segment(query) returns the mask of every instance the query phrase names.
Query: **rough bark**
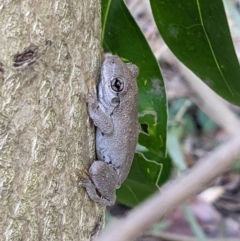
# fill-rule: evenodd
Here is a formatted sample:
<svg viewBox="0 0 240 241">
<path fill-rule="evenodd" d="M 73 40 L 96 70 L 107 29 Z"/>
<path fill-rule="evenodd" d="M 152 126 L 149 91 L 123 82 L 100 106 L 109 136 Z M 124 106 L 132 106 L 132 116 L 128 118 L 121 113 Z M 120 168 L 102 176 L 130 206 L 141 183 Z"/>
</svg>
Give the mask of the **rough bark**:
<svg viewBox="0 0 240 241">
<path fill-rule="evenodd" d="M 100 1 L 92 0 L 65 0 L 61 1 L 15 0 L 5 0 L 0 2 L 0 85 L 0 192 L 0 240 L 88 240 L 101 228 L 104 209 L 90 201 L 84 189 L 77 187 L 77 181 L 81 175 L 81 171 L 87 168 L 94 158 L 94 129 L 87 113 L 85 97 L 89 88 L 94 88 L 101 61 L 100 36 Z"/>
</svg>

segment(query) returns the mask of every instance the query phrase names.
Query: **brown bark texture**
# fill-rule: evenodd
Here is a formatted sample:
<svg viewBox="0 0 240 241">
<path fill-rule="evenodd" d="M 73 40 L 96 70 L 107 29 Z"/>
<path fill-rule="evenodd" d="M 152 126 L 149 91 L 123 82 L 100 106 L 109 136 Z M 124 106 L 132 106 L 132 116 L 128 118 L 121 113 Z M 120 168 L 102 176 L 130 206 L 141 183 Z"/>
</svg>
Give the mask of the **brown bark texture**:
<svg viewBox="0 0 240 241">
<path fill-rule="evenodd" d="M 95 88 L 95 83 L 98 76 L 101 62 L 100 32 L 101 28 L 100 1 L 92 0 L 59 0 L 49 1 L 27 0 L 2 0 L 0 4 L 0 109 L 0 240 L 89 240 L 102 228 L 104 208 L 90 201 L 84 189 L 77 187 L 77 182 L 81 175 L 82 170 L 87 169 L 94 158 L 94 129 L 87 112 L 86 97 L 89 88 Z"/>
</svg>

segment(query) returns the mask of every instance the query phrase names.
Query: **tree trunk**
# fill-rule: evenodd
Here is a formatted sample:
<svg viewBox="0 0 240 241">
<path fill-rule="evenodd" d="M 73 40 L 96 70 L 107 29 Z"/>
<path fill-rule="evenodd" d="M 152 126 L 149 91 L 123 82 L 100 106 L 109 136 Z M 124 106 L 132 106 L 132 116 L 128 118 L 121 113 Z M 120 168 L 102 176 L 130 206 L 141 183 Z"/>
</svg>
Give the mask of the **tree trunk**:
<svg viewBox="0 0 240 241">
<path fill-rule="evenodd" d="M 1 85 L 0 104 L 1 108 L 0 115 L 0 240 L 88 240 L 102 228 L 104 208 L 90 201 L 84 189 L 77 187 L 77 182 L 81 176 L 81 171 L 88 168 L 94 157 L 94 128 L 88 116 L 85 98 L 90 88 L 95 88 L 95 82 L 98 76 L 101 62 L 100 32 L 101 28 L 100 13 L 100 1 L 92 0 L 65 0 L 61 1 L 15 0 L 5 0 L 0 2 L 0 81 Z"/>
</svg>

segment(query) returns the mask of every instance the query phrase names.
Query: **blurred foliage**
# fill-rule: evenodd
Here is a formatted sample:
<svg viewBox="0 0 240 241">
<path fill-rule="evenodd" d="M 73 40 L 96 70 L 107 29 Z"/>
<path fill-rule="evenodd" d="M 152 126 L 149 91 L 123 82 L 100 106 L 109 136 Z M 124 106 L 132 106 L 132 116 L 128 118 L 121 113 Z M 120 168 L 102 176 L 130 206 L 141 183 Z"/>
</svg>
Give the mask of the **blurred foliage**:
<svg viewBox="0 0 240 241">
<path fill-rule="evenodd" d="M 178 99 L 172 100 L 169 104 L 169 127 L 173 127 L 177 124 L 179 129 L 181 125 L 182 131 L 182 135 L 187 134 L 187 135 L 192 134 L 196 134 L 200 131 L 203 135 L 204 134 L 217 130 L 217 124 L 213 121 L 200 109 L 190 100 L 187 98 L 180 98 Z"/>
</svg>

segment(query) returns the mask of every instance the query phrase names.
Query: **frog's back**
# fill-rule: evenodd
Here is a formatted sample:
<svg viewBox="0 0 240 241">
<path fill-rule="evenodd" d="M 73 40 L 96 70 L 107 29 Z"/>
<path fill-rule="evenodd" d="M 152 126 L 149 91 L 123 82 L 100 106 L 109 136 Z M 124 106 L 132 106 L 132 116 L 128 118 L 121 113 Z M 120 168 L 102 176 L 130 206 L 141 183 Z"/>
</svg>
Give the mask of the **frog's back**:
<svg viewBox="0 0 240 241">
<path fill-rule="evenodd" d="M 111 117 L 113 122 L 114 129 L 112 133 L 108 135 L 104 134 L 97 130 L 97 152 L 98 158 L 104 161 L 112 164 L 118 173 L 120 178 L 120 182 L 119 185 L 124 181 L 128 174 L 134 157 L 135 149 L 137 144 L 138 138 L 138 123 L 137 98 L 137 86 L 135 86 L 136 91 L 133 91 L 133 94 L 128 96 L 121 102 L 120 106 L 116 109 Z"/>
</svg>

